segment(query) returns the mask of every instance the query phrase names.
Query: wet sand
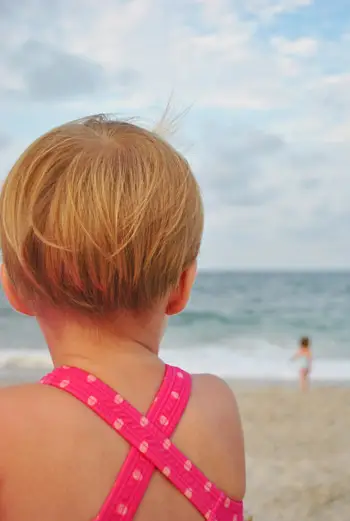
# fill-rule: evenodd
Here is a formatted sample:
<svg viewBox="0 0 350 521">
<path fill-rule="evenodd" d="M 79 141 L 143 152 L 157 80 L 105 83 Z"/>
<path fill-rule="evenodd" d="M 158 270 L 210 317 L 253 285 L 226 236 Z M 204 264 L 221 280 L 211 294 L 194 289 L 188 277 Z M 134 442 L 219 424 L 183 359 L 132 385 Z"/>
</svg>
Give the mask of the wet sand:
<svg viewBox="0 0 350 521">
<path fill-rule="evenodd" d="M 302 395 L 294 386 L 253 386 L 232 383 L 240 407 L 246 441 L 247 485 L 246 506 L 255 521 L 347 521 L 350 517 L 350 387 L 318 387 L 311 389 L 309 393 Z"/>
</svg>

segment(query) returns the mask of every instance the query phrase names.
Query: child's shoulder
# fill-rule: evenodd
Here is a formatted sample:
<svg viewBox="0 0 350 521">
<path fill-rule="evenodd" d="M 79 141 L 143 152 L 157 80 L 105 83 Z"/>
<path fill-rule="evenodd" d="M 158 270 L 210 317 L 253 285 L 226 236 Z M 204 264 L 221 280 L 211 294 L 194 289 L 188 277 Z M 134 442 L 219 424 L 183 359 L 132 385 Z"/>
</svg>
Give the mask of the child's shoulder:
<svg viewBox="0 0 350 521">
<path fill-rule="evenodd" d="M 224 380 L 212 374 L 198 374 L 192 376 L 193 386 L 193 390 L 192 394 L 197 406 L 198 410 L 202 411 L 209 422 L 219 428 L 223 436 L 227 433 L 229 440 L 236 436 L 241 436 L 241 422 L 237 402 L 233 391 L 228 383 Z"/>
<path fill-rule="evenodd" d="M 22 385 L 17 385 L 2 387 L 0 389 L 0 410 L 1 418 L 8 414 L 14 418 L 19 415 L 17 413 L 18 409 L 26 408 L 33 403 L 33 399 L 37 394 L 40 387 L 38 384 L 24 384 Z"/>
<path fill-rule="evenodd" d="M 41 395 L 42 385 L 35 383 L 26 383 L 28 384 L 13 385 L 4 387 L 0 387 L 0 412 L 6 412 L 7 409 L 12 410 L 12 414 L 14 414 L 14 404 L 16 407 L 21 406 L 27 406 L 35 403 L 34 401 L 40 393 Z"/>
<path fill-rule="evenodd" d="M 25 384 L 21 385 L 11 386 L 0 388 L 0 416 L 1 420 L 0 429 L 1 435 L 7 429 L 15 428 L 31 417 L 34 409 L 40 406 L 41 398 L 41 386 L 37 384 Z"/>
<path fill-rule="evenodd" d="M 211 433 L 211 437 L 216 440 L 216 444 L 218 448 L 217 459 L 221 462 L 220 473 L 229 476 L 228 483 L 231 483 L 232 489 L 226 491 L 231 493 L 232 497 L 239 499 L 243 498 L 245 491 L 245 471 L 244 442 L 240 416 L 238 407 L 235 396 L 230 386 L 222 379 L 216 376 L 208 374 L 202 374 L 200 375 L 193 375 L 193 384 L 192 401 L 196 407 L 197 412 L 200 416 L 196 423 L 198 432 L 200 432 L 199 425 L 206 426 Z M 228 461 L 227 469 L 223 461 Z M 217 478 L 218 482 L 221 478 L 219 473 Z M 222 488 L 225 488 L 225 484 L 221 483 Z"/>
<path fill-rule="evenodd" d="M 197 392 L 207 406 L 215 406 L 214 410 L 218 414 L 224 413 L 233 416 L 238 413 L 237 403 L 232 389 L 228 383 L 223 379 L 215 375 L 209 374 L 192 374 L 193 388 L 194 392 Z"/>
<path fill-rule="evenodd" d="M 1 448 L 8 447 L 21 437 L 30 431 L 36 430 L 38 418 L 44 417 L 48 410 L 48 393 L 44 391 L 43 386 L 33 383 L 0 388 L 0 452 L 2 453 Z M 6 453 L 9 452 L 7 448 Z"/>
<path fill-rule="evenodd" d="M 1 457 L 0 478 L 4 470 L 11 464 L 13 459 L 17 453 L 23 437 L 27 435 L 35 422 L 35 408 L 38 404 L 38 391 L 39 385 L 31 384 L 13 386 L 0 388 L 0 449 Z"/>
</svg>

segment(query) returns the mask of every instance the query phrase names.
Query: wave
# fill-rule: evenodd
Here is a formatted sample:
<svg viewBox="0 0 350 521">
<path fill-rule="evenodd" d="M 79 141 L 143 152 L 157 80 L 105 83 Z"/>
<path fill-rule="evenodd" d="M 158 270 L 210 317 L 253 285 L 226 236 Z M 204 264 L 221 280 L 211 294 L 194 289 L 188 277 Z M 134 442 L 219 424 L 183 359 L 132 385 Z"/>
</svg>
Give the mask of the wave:
<svg viewBox="0 0 350 521">
<path fill-rule="evenodd" d="M 292 381 L 298 378 L 298 366 L 290 362 L 290 357 L 293 351 L 289 349 L 282 349 L 278 346 L 261 341 L 260 347 L 257 343 L 251 350 L 241 349 L 232 349 L 232 347 L 220 345 L 190 347 L 183 349 L 165 348 L 161 350 L 161 356 L 165 362 L 182 367 L 192 373 L 212 373 L 227 379 L 266 381 Z M 22 375 L 33 370 L 44 373 L 50 370 L 52 366 L 49 354 L 46 350 L 0 350 L 0 373 L 11 373 L 14 377 L 18 374 Z M 350 382 L 350 359 L 315 358 L 312 376 L 313 380 L 321 382 Z"/>
<path fill-rule="evenodd" d="M 0 318 L 2 318 L 6 319 L 10 317 L 11 318 L 18 318 L 18 314 L 11 308 L 8 306 L 3 306 L 5 307 L 0 307 Z"/>
<path fill-rule="evenodd" d="M 232 323 L 232 319 L 228 317 L 217 312 L 207 311 L 196 311 L 188 310 L 178 315 L 173 317 L 170 322 L 171 326 L 178 326 L 180 327 L 189 326 L 199 322 L 203 323 L 214 322 L 218 323 L 222 325 L 227 325 Z"/>
<path fill-rule="evenodd" d="M 266 381 L 294 381 L 298 379 L 298 366 L 289 360 L 295 351 L 291 349 L 282 349 L 276 346 L 266 344 L 267 349 L 235 350 L 222 346 L 202 347 L 198 353 L 198 348 L 184 350 L 166 349 L 161 353 L 164 360 L 169 363 L 180 366 L 191 373 L 212 373 L 226 379 Z M 320 358 L 314 360 L 313 365 L 312 379 L 321 382 L 350 382 L 350 359 L 340 359 Z"/>
<path fill-rule="evenodd" d="M 31 369 L 46 370 L 51 368 L 52 364 L 49 353 L 45 349 L 39 350 L 23 349 L 19 350 L 11 349 L 0 349 L 0 369 L 11 370 L 17 369 L 20 370 Z"/>
</svg>

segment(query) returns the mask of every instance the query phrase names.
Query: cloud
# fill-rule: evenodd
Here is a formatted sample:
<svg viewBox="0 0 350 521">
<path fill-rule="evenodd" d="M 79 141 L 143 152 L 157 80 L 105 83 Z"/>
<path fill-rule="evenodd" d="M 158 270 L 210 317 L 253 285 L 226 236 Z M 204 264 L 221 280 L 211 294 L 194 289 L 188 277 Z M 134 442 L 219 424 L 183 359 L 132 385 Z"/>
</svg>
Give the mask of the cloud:
<svg viewBox="0 0 350 521">
<path fill-rule="evenodd" d="M 299 266 L 340 266 L 348 262 L 347 230 L 350 183 L 348 172 L 350 157 L 349 34 L 350 16 L 340 24 L 335 2 L 327 4 L 327 34 L 318 22 L 323 11 L 319 1 L 305 0 L 126 0 L 105 0 L 103 6 L 96 0 L 51 0 L 21 0 L 15 4 L 0 0 L 0 28 L 4 44 L 0 44 L 0 105 L 7 131 L 15 142 L 2 149 L 3 173 L 12 164 L 24 144 L 60 121 L 102 111 L 141 116 L 142 120 L 153 121 L 160 115 L 170 94 L 174 92 L 174 109 L 192 108 L 180 127 L 178 141 L 182 143 L 201 184 L 206 204 L 207 223 L 201 261 L 204 266 L 238 267 Z"/>
<path fill-rule="evenodd" d="M 0 132 L 0 151 L 1 151 L 7 148 L 11 142 L 11 140 L 9 136 L 5 134 Z"/>
<path fill-rule="evenodd" d="M 300 38 L 293 40 L 289 40 L 285 38 L 278 37 L 274 37 L 271 41 L 272 45 L 282 54 L 292 56 L 296 56 L 308 58 L 313 57 L 316 53 L 318 49 L 318 43 L 315 39 L 311 38 Z"/>
<path fill-rule="evenodd" d="M 350 250 L 347 242 L 350 188 L 348 176 L 348 166 L 350 159 L 350 149 L 348 144 L 339 142 L 308 143 L 289 141 L 286 137 L 265 133 L 245 132 L 243 136 L 236 131 L 229 131 L 221 133 L 219 148 L 212 142 L 212 160 L 209 164 L 204 156 L 200 171 L 200 180 L 204 191 L 209 222 L 202 254 L 209 264 L 216 262 L 223 266 L 233 264 L 248 268 L 279 266 L 295 267 L 316 266 L 347 266 Z"/>
<path fill-rule="evenodd" d="M 10 95 L 27 98 L 35 101 L 39 100 L 43 101 L 61 99 L 67 97 L 74 97 L 87 94 L 92 95 L 97 93 L 103 81 L 103 68 L 98 64 L 84 57 L 80 57 L 34 40 L 28 40 L 11 57 L 13 70 L 21 78 L 22 88 L 7 92 Z"/>
<path fill-rule="evenodd" d="M 300 8 L 307 7 L 313 4 L 313 0 L 244 0 L 246 10 L 265 19 L 270 19 L 281 14 L 285 13 L 294 12 Z"/>
<path fill-rule="evenodd" d="M 251 129 L 243 133 L 236 129 L 225 133 L 225 137 L 221 136 L 217 140 L 203 157 L 203 162 L 198 169 L 200 173 L 201 181 L 209 205 L 215 208 L 219 204 L 226 204 L 233 208 L 237 206 L 256 206 L 265 205 L 276 196 L 276 192 L 270 184 L 267 175 L 269 163 L 279 156 L 284 149 L 286 145 L 282 137 L 258 131 Z"/>
<path fill-rule="evenodd" d="M 4 37 L 7 42 L 6 52 L 0 55 L 0 88 L 4 94 L 19 93 L 30 98 L 41 97 L 42 101 L 58 99 L 65 101 L 70 94 L 81 99 L 91 93 L 124 105 L 131 96 L 141 96 L 145 107 L 157 100 L 166 98 L 172 90 L 185 95 L 188 102 L 207 107 L 214 106 L 242 107 L 263 110 L 283 104 L 287 94 L 277 80 L 284 65 L 279 58 L 266 61 L 264 53 L 254 41 L 253 37 L 257 22 L 237 17 L 224 1 L 212 2 L 181 1 L 174 3 L 159 0 L 105 1 L 103 10 L 96 1 L 88 3 L 78 0 L 73 4 L 65 0 L 51 3 L 49 10 L 43 0 L 27 3 L 23 0 L 22 10 L 13 11 L 2 20 Z M 193 23 L 188 25 L 187 16 L 193 18 Z M 129 82 L 126 89 L 123 81 L 126 77 Z M 17 28 L 14 35 L 11 22 Z"/>
<path fill-rule="evenodd" d="M 2 96 L 12 99 L 44 102 L 51 101 L 71 100 L 78 98 L 84 98 L 106 92 L 109 88 L 108 83 L 115 82 L 120 93 L 123 89 L 132 87 L 138 81 L 138 73 L 130 67 L 121 68 L 108 78 L 103 66 L 88 57 L 70 53 L 63 50 L 56 46 L 34 40 L 27 40 L 13 52 L 8 60 L 11 64 L 11 76 L 17 78 L 17 85 L 5 85 L 2 89 Z"/>
</svg>

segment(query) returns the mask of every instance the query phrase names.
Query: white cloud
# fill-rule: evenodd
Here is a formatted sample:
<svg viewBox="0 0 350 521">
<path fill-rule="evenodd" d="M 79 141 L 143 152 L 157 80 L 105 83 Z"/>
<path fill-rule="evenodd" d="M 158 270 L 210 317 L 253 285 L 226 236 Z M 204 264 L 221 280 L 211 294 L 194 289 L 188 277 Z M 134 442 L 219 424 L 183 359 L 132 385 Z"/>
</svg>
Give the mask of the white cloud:
<svg viewBox="0 0 350 521">
<path fill-rule="evenodd" d="M 311 0 L 189 0 L 105 0 L 103 6 L 96 0 L 52 0 L 50 5 L 42 0 L 31 2 L 21 1 L 15 10 L 9 3 L 0 20 L 0 29 L 7 44 L 0 54 L 0 106 L 6 113 L 0 133 L 11 134 L 12 142 L 2 149 L 2 166 L 6 170 L 19 152 L 21 145 L 59 121 L 102 111 L 141 116 L 152 121 L 173 91 L 175 108 L 193 107 L 184 123 L 187 137 L 179 136 L 185 150 L 189 148 L 189 154 L 202 185 L 207 207 L 207 227 L 202 256 L 203 265 L 250 266 L 344 265 L 349 250 L 345 224 L 350 187 L 347 170 L 350 159 L 350 103 L 347 53 L 344 49 L 346 36 L 328 41 L 315 33 L 295 29 L 297 36 L 288 38 L 278 24 L 279 15 L 318 8 Z"/>
<path fill-rule="evenodd" d="M 116 104 L 123 103 L 138 91 L 142 91 L 145 105 L 166 97 L 173 89 L 186 97 L 189 103 L 220 104 L 226 98 L 228 106 L 234 107 L 243 101 L 246 108 L 268 108 L 283 97 L 281 90 L 273 86 L 273 76 L 279 75 L 279 65 L 272 60 L 263 64 L 264 55 L 253 42 L 255 23 L 241 20 L 234 14 L 229 15 L 224 4 L 187 2 L 169 3 L 162 0 L 134 0 L 127 2 L 117 2 L 106 0 L 102 11 L 97 1 L 88 3 L 78 0 L 74 3 L 63 1 L 53 29 L 39 44 L 45 43 L 51 51 L 51 62 L 47 63 L 49 51 L 42 67 L 38 64 L 41 85 L 49 84 L 48 90 L 52 92 L 52 82 L 57 85 L 57 92 L 73 71 L 66 71 L 62 60 L 76 62 L 78 68 L 88 61 L 91 65 L 91 74 L 96 74 L 92 66 L 97 64 L 103 68 L 104 90 L 101 84 L 100 97 L 114 99 Z M 24 62 L 28 60 L 26 49 L 35 46 L 38 34 L 35 28 L 31 34 L 25 21 L 17 25 L 22 37 L 12 38 L 9 48 L 12 52 L 8 60 L 0 60 L 0 68 L 4 69 L 0 81 L 0 90 L 22 94 L 29 82 L 27 72 L 18 63 L 18 53 Z M 139 80 L 121 93 L 119 73 L 126 70 L 137 71 Z M 195 24 L 186 26 L 186 13 L 190 3 L 195 13 Z M 59 67 L 63 72 L 61 85 L 51 73 Z M 32 81 L 39 77 L 32 64 Z M 259 88 L 255 83 L 256 74 L 261 78 Z M 201 25 L 211 13 L 204 31 Z M 11 28 L 8 24 L 3 30 L 11 32 Z M 84 23 L 80 17 L 80 12 L 84 12 Z M 43 12 L 38 10 L 37 17 L 43 16 Z M 180 14 L 183 6 L 185 14 Z M 81 87 L 87 87 L 83 81 Z"/>
<path fill-rule="evenodd" d="M 246 8 L 246 9 L 255 14 L 256 14 L 265 19 L 270 19 L 276 16 L 281 14 L 295 11 L 300 8 L 307 7 L 313 4 L 313 0 L 243 0 Z"/>
<path fill-rule="evenodd" d="M 289 40 L 285 38 L 281 37 L 274 37 L 271 41 L 272 45 L 282 54 L 309 58 L 314 56 L 317 52 L 318 48 L 318 43 L 315 39 L 306 37 L 293 40 Z"/>
</svg>

